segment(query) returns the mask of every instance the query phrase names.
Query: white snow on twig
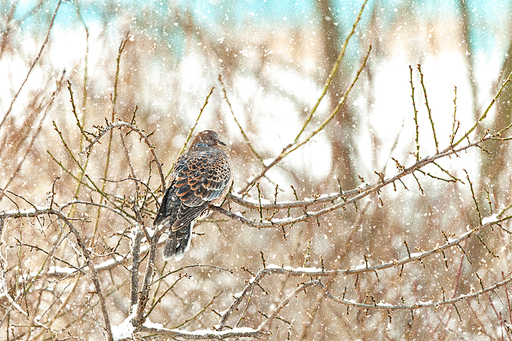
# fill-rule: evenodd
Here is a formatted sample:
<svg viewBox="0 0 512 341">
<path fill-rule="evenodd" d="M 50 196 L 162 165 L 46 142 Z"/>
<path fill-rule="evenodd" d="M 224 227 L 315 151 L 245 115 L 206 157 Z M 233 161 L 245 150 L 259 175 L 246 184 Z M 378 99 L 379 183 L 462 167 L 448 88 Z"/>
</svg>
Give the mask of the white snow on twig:
<svg viewBox="0 0 512 341">
<path fill-rule="evenodd" d="M 499 214 L 493 214 L 493 215 L 485 217 L 482 220 L 482 225 L 486 225 L 484 224 L 495 222 L 499 220 L 498 215 Z"/>
<path fill-rule="evenodd" d="M 161 324 L 155 323 L 150 321 L 148 317 L 143 324 L 144 327 L 158 329 L 164 329 L 163 325 Z"/>
<path fill-rule="evenodd" d="M 238 327 L 233 329 L 220 331 L 206 330 L 185 331 L 186 330 L 175 330 L 184 336 L 193 336 L 198 337 L 205 338 L 209 336 L 217 336 L 221 337 L 227 335 L 232 335 L 234 336 L 238 334 L 244 335 L 245 334 L 254 334 L 260 332 L 256 329 L 254 329 L 247 327 Z"/>
<path fill-rule="evenodd" d="M 269 264 L 269 265 L 265 267 L 270 270 L 275 269 L 283 269 L 287 271 L 293 272 L 306 273 L 304 274 L 312 273 L 316 273 L 324 271 L 324 270 L 320 268 L 310 267 L 301 267 L 295 268 L 288 266 L 281 266 L 273 264 Z"/>
<path fill-rule="evenodd" d="M 135 328 L 132 323 L 133 316 L 131 315 L 130 315 L 120 324 L 116 326 L 112 326 L 112 333 L 114 341 L 116 341 L 132 337 L 135 330 Z M 136 311 L 136 309 L 133 310 Z"/>
</svg>

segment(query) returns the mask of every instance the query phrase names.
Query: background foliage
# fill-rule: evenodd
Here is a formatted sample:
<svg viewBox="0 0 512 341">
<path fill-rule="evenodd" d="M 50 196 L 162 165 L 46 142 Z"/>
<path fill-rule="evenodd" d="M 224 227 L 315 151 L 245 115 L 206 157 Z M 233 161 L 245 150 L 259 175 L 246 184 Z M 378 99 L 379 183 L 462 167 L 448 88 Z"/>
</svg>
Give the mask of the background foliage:
<svg viewBox="0 0 512 341">
<path fill-rule="evenodd" d="M 158 336 L 197 339 L 260 337 L 279 340 L 384 339 L 438 340 L 453 339 L 511 339 L 510 270 L 510 98 L 510 3 L 506 2 L 355 2 L 318 2 L 152 2 L 2 2 L 0 69 L 3 81 L 0 90 L 0 333 L 4 339 L 149 339 Z M 215 129 L 228 144 L 235 179 L 233 189 L 221 208 L 213 208 L 196 223 L 191 247 L 181 262 L 164 262 L 151 223 L 162 195 L 162 183 L 192 135 L 204 129 Z"/>
</svg>

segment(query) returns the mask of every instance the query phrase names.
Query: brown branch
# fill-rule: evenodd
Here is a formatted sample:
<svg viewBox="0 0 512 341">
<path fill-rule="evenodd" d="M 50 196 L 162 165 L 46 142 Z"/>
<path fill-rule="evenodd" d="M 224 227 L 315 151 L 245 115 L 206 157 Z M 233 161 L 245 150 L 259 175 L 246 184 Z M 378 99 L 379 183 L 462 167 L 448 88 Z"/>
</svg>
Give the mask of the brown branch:
<svg viewBox="0 0 512 341">
<path fill-rule="evenodd" d="M 107 337 L 108 341 L 113 341 L 113 337 L 109 318 L 105 300 L 99 281 L 97 272 L 91 259 L 90 252 L 85 244 L 78 231 L 67 217 L 59 211 L 53 209 L 49 209 L 46 211 L 50 214 L 56 215 L 60 219 L 61 219 L 75 236 L 76 239 L 84 257 L 90 265 L 89 269 L 91 270 L 92 274 L 92 278 L 95 288 L 97 294 L 100 302 L 101 310 L 103 315 Z"/>
<path fill-rule="evenodd" d="M 165 188 L 165 178 L 163 173 L 162 168 L 155 151 L 155 148 L 149 139 L 149 137 L 140 129 L 134 125 L 121 121 L 113 123 L 104 128 L 100 129 L 98 134 L 86 148 L 79 153 L 82 154 L 89 153 L 94 144 L 98 143 L 101 138 L 109 131 L 113 129 L 121 127 L 125 127 L 133 131 L 134 131 L 142 137 L 146 143 L 153 157 L 153 159 L 157 165 L 158 170 L 160 175 L 160 179 L 162 184 L 162 188 Z"/>
<path fill-rule="evenodd" d="M 279 218 L 261 221 L 257 220 L 251 220 L 233 212 L 229 212 L 221 208 L 210 205 L 210 209 L 218 211 L 227 216 L 250 226 L 260 228 L 267 228 L 284 226 L 307 220 L 355 203 L 365 197 L 378 192 L 384 187 L 399 181 L 404 177 L 413 173 L 428 165 L 433 163 L 438 159 L 455 155 L 472 147 L 478 146 L 485 141 L 491 140 L 494 136 L 488 135 L 477 141 L 456 149 L 450 147 L 439 153 L 432 156 L 426 157 L 414 163 L 411 167 L 405 168 L 398 174 L 373 184 L 365 186 L 349 192 L 339 193 L 335 193 L 313 199 L 291 202 L 282 202 L 272 203 L 269 201 L 260 204 L 260 201 L 243 199 L 242 196 L 231 194 L 229 198 L 243 206 L 253 209 L 280 209 L 298 207 L 306 207 L 318 203 L 322 203 L 331 202 L 338 198 L 343 198 L 343 201 L 324 208 L 317 211 L 308 212 L 299 216 L 281 219 Z"/>
<path fill-rule="evenodd" d="M 41 57 L 45 47 L 49 40 L 51 31 L 55 21 L 56 16 L 62 2 L 62 0 L 59 1 L 51 19 L 49 27 L 46 34 L 45 39 L 42 44 L 37 56 L 32 63 L 26 76 L 12 100 L 9 107 L 0 123 L 0 128 L 2 127 L 6 120 L 9 115 L 12 111 L 13 106 L 23 88 L 35 66 L 38 62 Z"/>
<path fill-rule="evenodd" d="M 245 297 L 252 291 L 254 286 L 259 284 L 264 277 L 268 275 L 279 274 L 295 276 L 304 276 L 313 277 L 320 276 L 324 277 L 344 275 L 351 275 L 378 271 L 386 269 L 399 267 L 411 262 L 420 261 L 435 254 L 438 254 L 449 248 L 459 246 L 460 243 L 468 239 L 479 231 L 483 229 L 499 223 L 499 219 L 487 222 L 468 231 L 459 237 L 450 239 L 444 244 L 427 251 L 409 254 L 402 259 L 390 261 L 373 266 L 368 266 L 366 263 L 351 269 L 340 269 L 328 270 L 321 268 L 294 268 L 287 266 L 277 266 L 272 264 L 268 265 L 249 280 L 247 284 L 242 291 L 234 295 L 234 300 L 228 309 L 224 313 L 221 318 L 219 330 L 222 330 L 226 325 L 228 319 Z"/>
<path fill-rule="evenodd" d="M 141 332 L 155 334 L 165 337 L 172 338 L 190 339 L 197 340 L 220 339 L 247 337 L 259 338 L 265 335 L 262 331 L 249 328 L 235 328 L 230 330 L 224 331 L 202 330 L 194 331 L 190 332 L 182 330 L 176 330 L 161 328 L 149 327 L 143 326 L 138 327 L 135 332 Z"/>
<path fill-rule="evenodd" d="M 308 142 L 317 134 L 324 129 L 327 124 L 337 115 L 342 106 L 345 102 L 363 70 L 369 57 L 371 50 L 371 44 L 368 50 L 362 61 L 354 79 L 339 101 L 337 107 L 332 112 L 310 135 L 300 142 L 296 140 L 294 143 L 287 145 L 277 157 L 265 167 L 261 170 L 259 174 L 252 178 L 239 192 L 240 193 L 245 195 L 254 185 L 257 182 L 273 167 L 285 157 L 300 147 Z"/>
<path fill-rule="evenodd" d="M 151 286 L 155 265 L 156 251 L 160 237 L 163 233 L 163 229 L 158 229 L 160 230 L 156 230 L 150 242 L 149 255 L 146 267 L 146 271 L 144 277 L 142 287 L 140 290 L 136 314 L 132 321 L 133 325 L 138 328 L 138 327 L 142 326 L 145 321 L 144 313 L 147 303 L 149 299 L 149 293 Z"/>
<path fill-rule="evenodd" d="M 412 305 L 400 305 L 384 304 L 380 303 L 372 304 L 359 303 L 334 296 L 326 290 L 325 286 L 319 282 L 327 297 L 338 303 L 353 307 L 356 307 L 364 309 L 373 309 L 396 310 L 410 310 L 426 308 L 435 308 L 446 305 L 452 305 L 465 299 L 476 298 L 481 295 L 495 290 L 507 284 L 512 281 L 512 273 L 510 276 L 501 281 L 495 283 L 490 287 L 474 292 L 457 296 L 451 299 L 433 302 L 419 302 Z"/>
</svg>

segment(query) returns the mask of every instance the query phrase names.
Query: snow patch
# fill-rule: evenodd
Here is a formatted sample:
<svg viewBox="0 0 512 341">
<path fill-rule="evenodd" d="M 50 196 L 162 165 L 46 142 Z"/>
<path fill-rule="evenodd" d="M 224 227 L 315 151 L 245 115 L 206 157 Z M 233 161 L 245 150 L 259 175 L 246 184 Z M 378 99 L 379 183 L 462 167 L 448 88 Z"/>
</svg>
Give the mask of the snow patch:
<svg viewBox="0 0 512 341">
<path fill-rule="evenodd" d="M 149 318 L 147 318 L 143 325 L 144 327 L 156 329 L 164 329 L 163 325 L 158 323 L 154 323 L 149 320 Z"/>
<path fill-rule="evenodd" d="M 273 264 L 269 264 L 271 265 L 266 266 L 266 269 L 272 270 L 275 269 L 281 269 L 292 272 L 307 273 L 319 273 L 324 271 L 324 270 L 320 268 L 310 267 L 303 267 L 293 268 L 289 266 L 280 266 Z"/>
<path fill-rule="evenodd" d="M 485 217 L 482 220 L 482 225 L 483 225 L 494 222 L 498 221 L 499 219 L 497 214 L 493 214 L 493 215 Z"/>
<path fill-rule="evenodd" d="M 68 267 L 52 266 L 50 266 L 47 273 L 50 274 L 65 274 L 70 275 L 77 271 L 76 269 Z"/>
<path fill-rule="evenodd" d="M 132 316 L 129 316 L 128 318 L 123 321 L 120 325 L 114 326 L 112 328 L 112 332 L 114 341 L 122 340 L 123 339 L 127 338 L 131 338 L 135 329 L 131 322 Z"/>
<path fill-rule="evenodd" d="M 137 305 L 135 305 L 131 308 L 132 312 L 121 324 L 120 324 L 111 328 L 114 341 L 122 340 L 123 339 L 132 337 L 135 330 L 135 328 L 131 322 L 133 318 L 134 318 L 137 311 Z"/>
</svg>

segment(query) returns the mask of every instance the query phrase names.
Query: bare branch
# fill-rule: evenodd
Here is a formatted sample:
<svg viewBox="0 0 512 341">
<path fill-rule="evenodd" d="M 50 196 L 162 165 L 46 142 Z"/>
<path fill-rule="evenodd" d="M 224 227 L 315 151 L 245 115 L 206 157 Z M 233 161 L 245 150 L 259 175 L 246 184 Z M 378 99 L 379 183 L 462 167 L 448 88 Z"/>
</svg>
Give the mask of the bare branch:
<svg viewBox="0 0 512 341">
<path fill-rule="evenodd" d="M 122 121 L 120 121 L 110 124 L 106 127 L 99 130 L 98 134 L 86 148 L 79 153 L 82 154 L 89 153 L 94 144 L 98 143 L 101 138 L 109 131 L 113 129 L 121 127 L 125 127 L 139 134 L 146 143 L 151 153 L 159 171 L 162 188 L 165 188 L 165 178 L 159 161 L 155 151 L 155 148 L 144 131 L 133 125 Z"/>
</svg>

